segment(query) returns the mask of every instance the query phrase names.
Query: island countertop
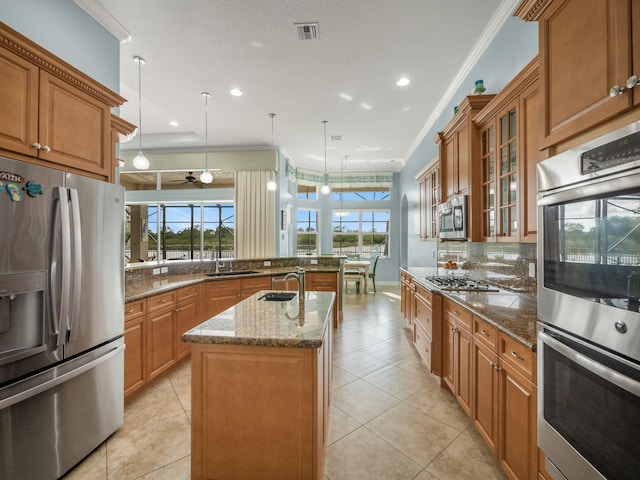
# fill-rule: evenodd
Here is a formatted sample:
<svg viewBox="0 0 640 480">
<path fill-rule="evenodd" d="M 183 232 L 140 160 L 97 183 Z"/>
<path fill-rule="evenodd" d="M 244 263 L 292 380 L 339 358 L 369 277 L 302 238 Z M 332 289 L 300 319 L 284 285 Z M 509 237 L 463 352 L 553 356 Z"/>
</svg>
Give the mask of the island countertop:
<svg viewBox="0 0 640 480">
<path fill-rule="evenodd" d="M 298 296 L 288 301 L 264 301 L 259 299 L 271 290 L 263 290 L 222 312 L 183 334 L 182 341 L 191 343 L 304 348 L 318 348 L 322 346 L 326 323 L 331 321 L 332 317 L 331 313 L 335 298 L 335 292 L 307 291 L 304 295 L 304 301 L 300 302 Z"/>
</svg>

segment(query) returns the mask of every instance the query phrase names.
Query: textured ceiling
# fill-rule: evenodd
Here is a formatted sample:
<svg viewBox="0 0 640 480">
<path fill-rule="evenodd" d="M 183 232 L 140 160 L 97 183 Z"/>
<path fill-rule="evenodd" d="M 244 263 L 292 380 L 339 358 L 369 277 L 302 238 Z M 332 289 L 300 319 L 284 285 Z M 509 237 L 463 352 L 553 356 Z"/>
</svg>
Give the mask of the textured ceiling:
<svg viewBox="0 0 640 480">
<path fill-rule="evenodd" d="M 327 139 L 327 170 L 338 172 L 346 155 L 346 170 L 399 171 L 417 143 L 428 120 L 492 20 L 514 4 L 514 0 L 359 0 L 94 0 L 131 34 L 131 40 L 121 45 L 121 94 L 129 100 L 120 110 L 121 117 L 138 125 L 138 65 L 132 60 L 136 54 L 147 60 L 142 69 L 142 144 L 145 151 L 203 148 L 205 141 L 205 114 L 202 91 L 210 91 L 208 145 L 213 148 L 266 147 L 272 143 L 271 112 L 275 113 L 273 141 L 296 166 L 320 170 L 324 169 L 324 136 L 321 121 L 327 120 L 327 136 L 342 135 L 342 140 Z M 294 23 L 318 22 L 320 39 L 300 41 Z M 137 138 L 120 148 L 125 152 L 139 149 Z M 412 81 L 407 87 L 398 87 L 395 83 L 403 75 Z M 243 97 L 232 97 L 228 91 L 236 86 L 244 91 Z M 180 123 L 175 127 L 168 125 L 171 120 Z"/>
</svg>

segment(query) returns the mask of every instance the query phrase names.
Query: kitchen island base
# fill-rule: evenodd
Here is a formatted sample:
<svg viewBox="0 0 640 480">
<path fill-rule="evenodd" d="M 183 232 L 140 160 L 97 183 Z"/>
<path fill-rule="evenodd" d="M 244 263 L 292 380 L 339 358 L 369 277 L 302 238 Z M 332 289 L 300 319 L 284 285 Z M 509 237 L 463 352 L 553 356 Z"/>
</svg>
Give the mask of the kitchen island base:
<svg viewBox="0 0 640 480">
<path fill-rule="evenodd" d="M 322 479 L 328 435 L 329 411 L 332 378 L 332 326 L 330 309 L 327 313 L 322 343 L 316 348 L 265 346 L 246 344 L 192 343 L 192 454 L 191 479 L 294 480 Z"/>
</svg>

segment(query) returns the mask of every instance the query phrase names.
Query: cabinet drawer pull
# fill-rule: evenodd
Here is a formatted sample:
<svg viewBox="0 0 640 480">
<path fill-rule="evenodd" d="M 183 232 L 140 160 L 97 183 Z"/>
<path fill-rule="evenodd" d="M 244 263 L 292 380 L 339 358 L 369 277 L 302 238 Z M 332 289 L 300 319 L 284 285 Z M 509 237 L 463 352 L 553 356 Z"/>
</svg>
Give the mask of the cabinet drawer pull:
<svg viewBox="0 0 640 480">
<path fill-rule="evenodd" d="M 515 358 L 521 361 L 524 361 L 525 359 L 517 353 L 515 351 L 511 351 L 511 355 Z"/>
<path fill-rule="evenodd" d="M 486 336 L 491 336 L 490 333 L 483 329 L 482 330 L 481 328 L 480 333 Z"/>
<path fill-rule="evenodd" d="M 128 312 L 125 313 L 133 313 L 134 311 L 134 309 L 132 308 L 126 311 Z"/>
<path fill-rule="evenodd" d="M 159 302 L 162 303 L 166 303 L 167 301 L 166 297 L 165 299 L 163 299 Z"/>
<path fill-rule="evenodd" d="M 498 366 L 499 365 L 495 363 L 491 363 L 490 366 L 497 372 L 498 372 L 502 369 Z"/>
<path fill-rule="evenodd" d="M 614 85 L 610 90 L 609 92 L 609 96 L 613 98 L 619 95 L 623 95 L 626 90 L 626 88 L 618 85 Z"/>
<path fill-rule="evenodd" d="M 639 84 L 639 79 L 637 75 L 631 75 L 627 80 L 625 85 L 627 89 L 630 89 L 634 87 Z"/>
</svg>

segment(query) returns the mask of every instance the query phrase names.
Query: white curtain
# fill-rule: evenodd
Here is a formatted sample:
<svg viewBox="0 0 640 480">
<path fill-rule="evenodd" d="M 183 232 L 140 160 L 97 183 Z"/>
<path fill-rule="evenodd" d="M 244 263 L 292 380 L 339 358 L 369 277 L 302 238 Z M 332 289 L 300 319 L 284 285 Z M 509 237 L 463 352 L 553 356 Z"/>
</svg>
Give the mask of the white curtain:
<svg viewBox="0 0 640 480">
<path fill-rule="evenodd" d="M 267 182 L 273 179 L 274 175 L 273 171 L 236 171 L 235 204 L 235 252 L 236 258 L 243 259 L 276 257 L 276 237 L 277 221 L 275 213 L 275 206 L 276 192 L 267 190 Z"/>
</svg>

